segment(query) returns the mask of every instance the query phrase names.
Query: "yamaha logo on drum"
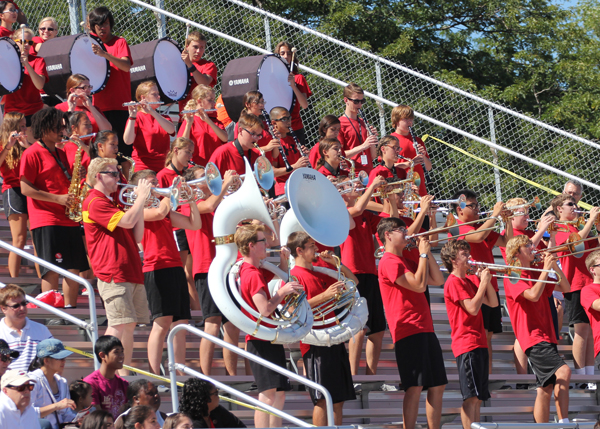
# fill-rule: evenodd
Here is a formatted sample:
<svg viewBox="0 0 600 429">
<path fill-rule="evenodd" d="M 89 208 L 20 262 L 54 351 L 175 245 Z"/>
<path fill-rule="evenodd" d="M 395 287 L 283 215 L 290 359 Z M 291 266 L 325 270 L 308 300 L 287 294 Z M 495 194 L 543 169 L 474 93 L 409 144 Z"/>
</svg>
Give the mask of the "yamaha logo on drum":
<svg viewBox="0 0 600 429">
<path fill-rule="evenodd" d="M 316 176 L 312 174 L 309 174 L 303 173 L 303 179 L 308 180 L 316 181 Z"/>
<path fill-rule="evenodd" d="M 58 70 L 62 70 L 63 68 L 63 64 L 61 63 L 57 64 L 56 64 L 48 66 L 47 67 L 46 69 L 48 72 Z"/>
<path fill-rule="evenodd" d="M 241 79 L 229 80 L 229 86 L 233 86 L 237 85 L 248 84 L 249 82 L 249 78 L 245 78 Z"/>
<path fill-rule="evenodd" d="M 142 66 L 135 67 L 130 69 L 130 73 L 134 73 L 147 70 L 146 69 L 146 65 L 140 65 Z"/>
<path fill-rule="evenodd" d="M 172 98 L 175 98 L 178 94 L 178 92 L 174 90 L 168 90 L 167 93 L 168 96 Z"/>
</svg>

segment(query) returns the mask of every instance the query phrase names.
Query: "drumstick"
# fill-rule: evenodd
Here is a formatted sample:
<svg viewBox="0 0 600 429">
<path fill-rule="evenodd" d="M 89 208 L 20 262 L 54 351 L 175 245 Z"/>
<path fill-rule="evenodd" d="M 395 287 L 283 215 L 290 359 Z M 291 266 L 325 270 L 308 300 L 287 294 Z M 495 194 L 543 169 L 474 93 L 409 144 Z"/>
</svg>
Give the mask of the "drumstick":
<svg viewBox="0 0 600 429">
<path fill-rule="evenodd" d="M 292 53 L 290 68 L 290 72 L 293 72 L 294 66 L 294 61 L 295 55 L 297 51 L 297 49 L 296 47 L 292 47 L 291 51 Z"/>
<path fill-rule="evenodd" d="M 191 26 L 191 24 L 187 23 L 186 24 L 186 32 L 185 41 L 183 42 L 187 42 L 187 38 L 188 38 Z"/>
<path fill-rule="evenodd" d="M 22 34 L 22 41 L 23 51 L 25 48 L 25 33 L 24 31 L 27 26 L 26 24 L 21 24 L 20 26 Z"/>
<path fill-rule="evenodd" d="M 92 50 L 93 53 L 92 41 L 89 33 L 89 29 L 87 28 L 86 23 L 85 21 L 81 21 L 80 24 L 81 28 L 82 26 L 83 32 L 87 35 L 89 42 L 90 40 L 90 47 Z"/>
</svg>

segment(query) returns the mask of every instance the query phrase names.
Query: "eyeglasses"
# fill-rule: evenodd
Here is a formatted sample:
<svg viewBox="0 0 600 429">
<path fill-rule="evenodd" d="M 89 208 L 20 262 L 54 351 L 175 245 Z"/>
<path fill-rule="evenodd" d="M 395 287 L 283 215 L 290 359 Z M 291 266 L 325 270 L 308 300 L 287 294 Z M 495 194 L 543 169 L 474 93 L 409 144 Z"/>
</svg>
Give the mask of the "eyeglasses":
<svg viewBox="0 0 600 429">
<path fill-rule="evenodd" d="M 98 173 L 102 174 L 106 174 L 110 175 L 114 178 L 118 178 L 119 176 L 119 172 L 115 171 L 101 171 Z"/>
<path fill-rule="evenodd" d="M 25 40 L 21 39 L 16 41 L 22 44 L 22 45 L 26 45 L 30 46 L 34 45 L 34 42 L 30 40 Z"/>
<path fill-rule="evenodd" d="M 469 209 L 475 210 L 479 208 L 480 206 L 480 204 L 478 203 L 472 203 L 474 204 L 469 204 L 464 207 L 466 207 L 471 208 Z"/>
<path fill-rule="evenodd" d="M 52 32 L 56 30 L 55 28 L 49 27 L 43 27 L 39 28 L 40 33 L 42 31 L 47 31 Z"/>
<path fill-rule="evenodd" d="M 12 358 L 8 355 L 3 354 L 1 355 L 0 356 L 0 361 L 5 362 L 3 363 L 10 362 L 8 363 L 12 362 Z"/>
<path fill-rule="evenodd" d="M 285 116 L 283 117 L 278 119 L 274 119 L 271 121 L 278 122 L 286 122 L 291 121 L 291 116 Z"/>
<path fill-rule="evenodd" d="M 84 90 L 88 89 L 93 90 L 93 85 L 80 85 L 82 86 L 78 86 L 73 89 L 76 89 Z"/>
<path fill-rule="evenodd" d="M 2 12 L 3 13 L 18 13 L 18 10 L 16 9 L 9 9 Z"/>
<path fill-rule="evenodd" d="M 401 150 L 400 146 L 385 145 L 387 146 L 385 147 L 388 147 L 392 149 L 396 152 L 402 151 Z"/>
<path fill-rule="evenodd" d="M 27 306 L 27 302 L 26 301 L 22 301 L 22 302 L 12 305 L 6 305 L 6 307 L 11 308 L 15 310 L 16 310 L 20 307 L 25 307 Z"/>
<path fill-rule="evenodd" d="M 34 384 L 29 383 L 18 386 L 6 386 L 10 389 L 15 390 L 19 392 L 23 392 L 27 390 L 31 392 L 34 388 Z"/>
<path fill-rule="evenodd" d="M 258 104 L 256 105 L 262 104 L 264 105 L 266 103 L 264 99 L 261 99 L 257 101 L 253 101 L 252 104 Z"/>
<path fill-rule="evenodd" d="M 572 202 L 569 202 L 562 204 L 566 206 L 572 207 L 576 205 L 577 204 Z"/>
<path fill-rule="evenodd" d="M 266 238 L 262 238 L 264 239 L 257 239 L 255 242 L 255 243 L 264 242 L 266 243 Z"/>
<path fill-rule="evenodd" d="M 399 233 L 405 234 L 407 232 L 407 228 L 403 227 L 398 227 L 400 228 L 395 228 L 390 231 L 393 232 L 401 232 Z"/>
<path fill-rule="evenodd" d="M 366 99 L 355 99 L 347 98 L 348 100 L 353 102 L 356 105 L 361 104 L 365 104 L 367 102 Z"/>
<path fill-rule="evenodd" d="M 248 130 L 244 128 L 241 129 L 245 131 L 251 136 L 251 137 L 257 139 L 262 137 L 262 133 L 258 134 L 253 133 Z"/>
</svg>

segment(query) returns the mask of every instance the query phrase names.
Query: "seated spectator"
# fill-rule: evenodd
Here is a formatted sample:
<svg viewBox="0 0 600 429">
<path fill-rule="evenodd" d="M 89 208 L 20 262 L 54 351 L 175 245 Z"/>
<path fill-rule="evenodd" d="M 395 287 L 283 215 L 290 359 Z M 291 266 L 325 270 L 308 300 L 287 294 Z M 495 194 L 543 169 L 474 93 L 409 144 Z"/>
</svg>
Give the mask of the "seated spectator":
<svg viewBox="0 0 600 429">
<path fill-rule="evenodd" d="M 157 422 L 162 427 L 167 415 L 159 410 L 161 403 L 161 399 L 157 387 L 151 382 L 145 379 L 139 379 L 129 384 L 127 392 L 127 402 L 121 409 L 121 414 L 115 422 L 115 428 L 119 429 L 123 428 L 125 416 L 130 412 L 133 407 L 140 405 L 144 405 L 149 406 L 155 410 Z"/>
<path fill-rule="evenodd" d="M 53 429 L 59 429 L 61 424 L 72 422 L 76 415 L 75 410 L 75 403 L 70 397 L 67 380 L 61 376 L 65 365 L 65 359 L 73 353 L 65 349 L 63 343 L 57 339 L 51 338 L 40 342 L 37 346 L 37 357 L 31 364 L 29 368 L 30 376 L 37 381 L 31 396 L 31 402 L 38 412 L 40 417 L 49 421 Z"/>
<path fill-rule="evenodd" d="M 19 352 L 10 349 L 6 341 L 0 339 L 0 380 L 2 376 L 7 370 L 12 360 L 18 358 Z"/>
<path fill-rule="evenodd" d="M 164 423 L 162 429 L 190 429 L 194 427 L 192 419 L 188 415 L 184 413 L 176 413 L 170 415 L 166 418 Z"/>
<path fill-rule="evenodd" d="M 71 399 L 75 402 L 75 406 L 74 410 L 77 414 L 78 418 L 82 419 L 95 410 L 92 406 L 92 386 L 88 383 L 81 380 L 74 380 L 69 386 L 69 391 Z M 83 413 L 87 411 L 87 415 Z M 112 421 L 112 415 L 111 417 L 111 423 Z"/>
<path fill-rule="evenodd" d="M 30 402 L 31 396 L 31 392 L 34 388 L 35 380 L 28 376 L 26 372 L 22 370 L 9 370 L 3 375 L 1 383 L 0 404 L 0 429 L 39 429 L 40 425 L 38 417 L 38 414 Z"/>
<path fill-rule="evenodd" d="M 93 403 L 96 408 L 105 410 L 111 413 L 114 419 L 118 418 L 120 408 L 126 403 L 127 391 L 129 383 L 125 380 L 117 375 L 116 371 L 123 368 L 124 354 L 124 349 L 120 340 L 116 337 L 108 335 L 104 335 L 97 340 L 94 346 L 94 352 L 97 358 L 101 363 L 100 369 L 93 372 L 83 380 L 92 386 L 92 393 Z"/>
<path fill-rule="evenodd" d="M 55 38 L 58 34 L 58 24 L 55 18 L 51 17 L 44 17 L 40 22 L 38 28 L 38 32 L 39 36 L 32 37 L 35 44 L 31 47 L 31 55 L 37 55 L 42 44 L 48 40 Z"/>
<path fill-rule="evenodd" d="M 114 419 L 110 413 L 104 410 L 96 410 L 91 413 L 85 417 L 81 425 L 81 429 L 115 429 L 114 424 Z"/>
<path fill-rule="evenodd" d="M 132 408 L 130 412 L 127 415 L 124 421 L 124 429 L 160 429 L 160 425 L 158 423 L 156 419 L 156 415 L 154 411 L 150 406 L 139 405 Z"/>
<path fill-rule="evenodd" d="M 0 289 L 0 308 L 5 316 L 0 321 L 0 339 L 4 340 L 12 350 L 19 352 L 21 354 L 9 365 L 9 369 L 18 369 L 26 371 L 36 355 L 36 348 L 38 343 L 53 336 L 44 325 L 27 319 L 28 308 L 24 290 L 14 284 L 7 284 L 4 288 Z"/>
<path fill-rule="evenodd" d="M 184 384 L 179 410 L 191 418 L 193 423 L 193 428 L 246 428 L 245 424 L 238 419 L 234 414 L 219 405 L 219 400 L 218 391 L 214 385 L 207 381 L 194 378 L 190 378 Z"/>
</svg>

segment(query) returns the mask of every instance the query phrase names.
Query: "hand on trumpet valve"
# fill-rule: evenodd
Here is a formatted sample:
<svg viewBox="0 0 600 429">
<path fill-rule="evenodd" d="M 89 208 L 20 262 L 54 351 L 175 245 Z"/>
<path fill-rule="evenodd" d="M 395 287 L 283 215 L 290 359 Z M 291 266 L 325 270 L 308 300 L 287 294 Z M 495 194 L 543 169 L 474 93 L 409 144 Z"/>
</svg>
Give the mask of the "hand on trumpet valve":
<svg viewBox="0 0 600 429">
<path fill-rule="evenodd" d="M 492 213 L 492 217 L 498 217 L 503 216 L 504 218 L 505 207 L 505 203 L 501 201 L 498 201 L 494 206 Z"/>
<path fill-rule="evenodd" d="M 538 228 L 541 230 L 547 230 L 550 225 L 552 225 L 556 218 L 555 216 L 549 213 L 542 216 L 542 217 L 539 221 Z"/>
<path fill-rule="evenodd" d="M 145 202 L 150 193 L 152 189 L 152 185 L 151 182 L 145 179 L 140 179 L 136 188 L 132 192 L 136 194 L 138 198 L 141 198 Z"/>
</svg>

